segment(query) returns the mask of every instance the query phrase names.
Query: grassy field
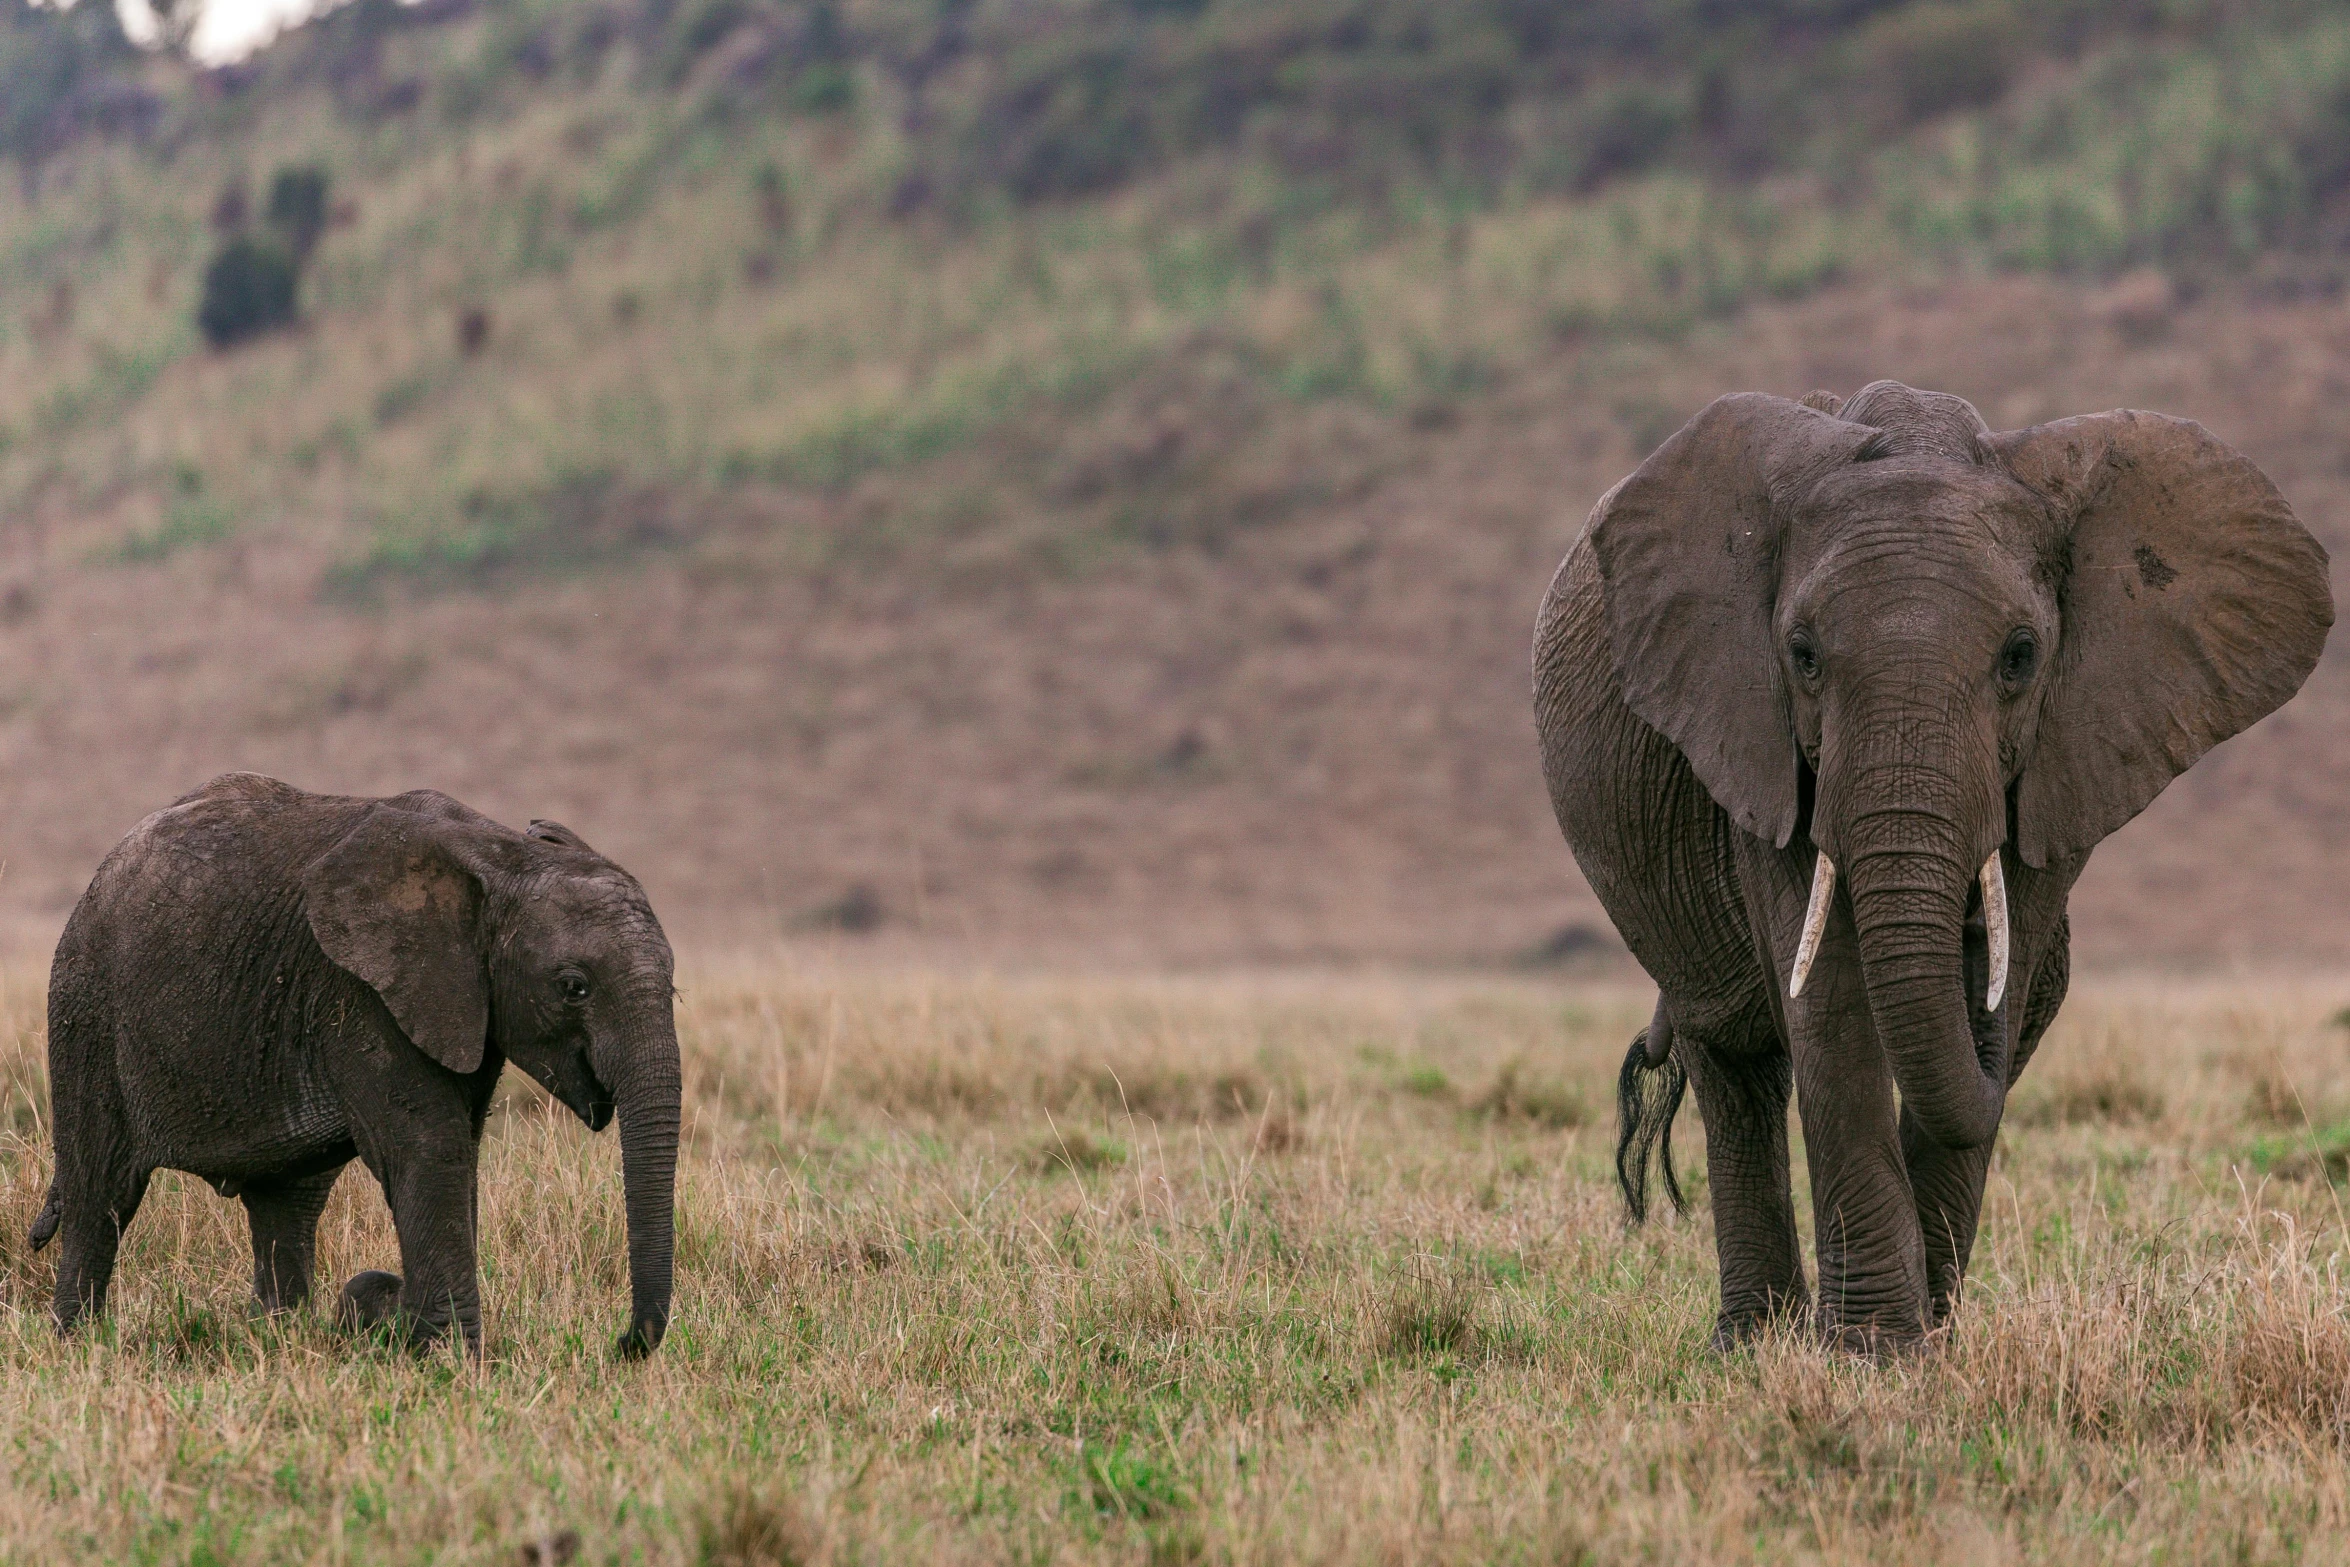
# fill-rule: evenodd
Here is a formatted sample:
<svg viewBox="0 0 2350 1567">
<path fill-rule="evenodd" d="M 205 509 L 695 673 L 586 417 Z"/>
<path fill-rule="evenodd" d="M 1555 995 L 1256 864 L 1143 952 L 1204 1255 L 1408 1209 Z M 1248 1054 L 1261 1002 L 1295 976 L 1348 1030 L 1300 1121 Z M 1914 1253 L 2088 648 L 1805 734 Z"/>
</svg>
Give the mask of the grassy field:
<svg viewBox="0 0 2350 1567">
<path fill-rule="evenodd" d="M 1647 1003 L 1635 988 L 1501 977 L 1293 976 L 1028 980 L 857 975 L 778 960 L 688 973 L 681 1016 L 689 1069 L 677 1327 L 648 1365 L 610 1358 L 624 1297 L 616 1152 L 517 1084 L 492 1120 L 483 1209 L 487 1358 L 478 1369 L 344 1341 L 318 1317 L 249 1322 L 242 1214 L 191 1180 L 160 1177 L 125 1251 L 109 1327 L 60 1347 L 45 1322 L 50 1268 L 18 1240 L 47 1180 L 38 984 L 19 972 L 4 996 L 0 1351 L 0 1556 L 166 1562 L 555 1560 L 612 1561 L 1098 1560 L 2323 1561 L 2350 1546 L 2350 1326 L 2337 1116 L 2350 1109 L 2350 1053 L 2323 986 L 2086 987 L 2012 1109 L 1969 1298 L 1948 1344 L 1916 1361 L 1872 1367 L 1788 1339 L 1725 1358 L 1707 1349 L 1713 1263 L 1702 1216 L 1626 1235 L 1607 1175 L 1609 1072 Z M 323 1246 L 333 1278 L 393 1255 L 374 1185 L 357 1175 L 339 1187 Z"/>
</svg>

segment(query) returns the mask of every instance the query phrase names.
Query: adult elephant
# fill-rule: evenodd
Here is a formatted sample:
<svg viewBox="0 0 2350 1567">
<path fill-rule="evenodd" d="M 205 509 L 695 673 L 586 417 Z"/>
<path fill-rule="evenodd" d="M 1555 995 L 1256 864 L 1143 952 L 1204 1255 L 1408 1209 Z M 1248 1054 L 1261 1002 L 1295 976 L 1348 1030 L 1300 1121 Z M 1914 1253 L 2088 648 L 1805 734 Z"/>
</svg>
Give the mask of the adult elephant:
<svg viewBox="0 0 2350 1567">
<path fill-rule="evenodd" d="M 2003 1103 L 2066 994 L 2069 894 L 2091 851 L 2203 753 L 2287 701 L 2316 664 L 2332 617 L 2327 557 L 2255 465 L 2187 420 L 2121 410 L 1995 434 L 1964 399 L 1878 381 L 1849 400 L 1737 394 L 1713 402 L 1600 501 L 1553 582 L 1536 629 L 1535 694 L 1544 767 L 1559 823 L 1592 887 L 1661 994 L 1623 1066 L 1618 1171 L 1635 1219 L 1644 1215 L 1649 1155 L 1661 1140 L 1672 1199 L 1669 1124 L 1688 1086 L 1704 1119 L 1721 1288 L 1717 1344 L 1809 1306 L 1790 1186 L 1785 1109 L 1796 1096 L 1812 1184 L 1822 1329 L 1860 1348 L 1911 1342 L 1948 1315 L 1965 1273 Z"/>
<path fill-rule="evenodd" d="M 501 1068 L 511 1058 L 596 1131 L 619 1112 L 634 1314 L 620 1350 L 638 1356 L 658 1346 L 669 1320 L 680 1083 L 670 947 L 638 883 L 556 822 L 516 832 L 430 790 L 380 800 L 314 795 L 254 774 L 228 774 L 139 823 L 105 860 L 67 924 L 52 967 L 49 1019 L 56 1180 L 30 1235 L 35 1248 L 62 1233 L 54 1307 L 60 1331 L 102 1308 L 119 1244 L 157 1167 L 195 1173 L 247 1207 L 259 1306 L 286 1310 L 308 1297 L 318 1219 L 340 1168 L 357 1156 L 379 1179 L 395 1220 L 404 1276 L 365 1271 L 345 1286 L 341 1315 L 364 1325 L 396 1316 L 419 1345 L 455 1326 L 476 1355 L 480 1331 L 475 1255 L 477 1142 Z"/>
</svg>

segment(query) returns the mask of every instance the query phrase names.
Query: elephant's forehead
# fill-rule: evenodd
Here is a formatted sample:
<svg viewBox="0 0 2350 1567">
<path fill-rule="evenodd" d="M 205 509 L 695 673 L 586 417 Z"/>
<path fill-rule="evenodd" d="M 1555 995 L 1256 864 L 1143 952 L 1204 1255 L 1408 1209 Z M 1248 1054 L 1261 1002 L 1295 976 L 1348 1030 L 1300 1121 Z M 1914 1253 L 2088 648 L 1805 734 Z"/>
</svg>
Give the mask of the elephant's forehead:
<svg viewBox="0 0 2350 1567">
<path fill-rule="evenodd" d="M 2047 521 L 2035 498 L 2003 474 L 1958 464 L 1901 463 L 1854 465 L 1865 471 L 1824 486 L 1790 529 L 1788 614 L 1820 618 L 1820 626 L 1867 626 L 1874 636 L 1966 641 L 2003 635 L 2017 619 L 2040 618 L 2045 607 L 2042 560 Z"/>
<path fill-rule="evenodd" d="M 2000 471 L 1956 462 L 1897 460 L 1850 464 L 1828 475 L 1794 508 L 1791 531 L 1797 544 L 1827 551 L 1846 541 L 1997 544 L 2030 549 L 2046 526 L 2045 510 L 2028 490 Z"/>
<path fill-rule="evenodd" d="M 661 930 L 642 889 L 632 878 L 616 871 L 592 875 L 563 875 L 545 878 L 533 887 L 531 899 L 543 916 L 582 931 L 594 930 L 626 940 L 649 938 L 661 940 Z"/>
</svg>

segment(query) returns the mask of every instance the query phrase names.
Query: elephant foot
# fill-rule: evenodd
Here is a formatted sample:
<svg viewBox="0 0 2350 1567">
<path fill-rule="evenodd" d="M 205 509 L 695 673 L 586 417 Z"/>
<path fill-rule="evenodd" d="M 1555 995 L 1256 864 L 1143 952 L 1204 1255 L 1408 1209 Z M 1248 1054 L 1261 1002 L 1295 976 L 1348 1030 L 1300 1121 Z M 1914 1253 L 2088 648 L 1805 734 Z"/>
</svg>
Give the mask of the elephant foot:
<svg viewBox="0 0 2350 1567">
<path fill-rule="evenodd" d="M 1910 1357 L 1923 1351 L 1932 1340 L 1922 1328 L 1898 1328 L 1864 1320 L 1844 1322 L 1822 1322 L 1817 1325 L 1820 1337 L 1831 1349 L 1851 1354 L 1875 1364 L 1884 1364 Z"/>
<path fill-rule="evenodd" d="M 1766 1294 L 1759 1300 L 1749 1297 L 1734 1303 L 1725 1303 L 1718 1315 L 1712 1336 L 1713 1349 L 1719 1353 L 1727 1353 L 1738 1349 L 1782 1324 L 1792 1322 L 1800 1326 L 1811 1321 L 1812 1307 L 1807 1292 L 1799 1282 L 1791 1288 Z"/>
<path fill-rule="evenodd" d="M 1712 1333 L 1712 1347 L 1718 1353 L 1730 1353 L 1742 1347 L 1760 1335 L 1769 1327 L 1771 1319 L 1765 1314 L 1732 1314 L 1724 1313 L 1718 1317 Z"/>
<path fill-rule="evenodd" d="M 342 1288 L 335 1315 L 337 1326 L 365 1333 L 389 1322 L 398 1315 L 403 1281 L 399 1275 L 380 1270 L 367 1270 L 353 1276 Z"/>
<path fill-rule="evenodd" d="M 1964 1279 L 1953 1270 L 1946 1270 L 1942 1277 L 1938 1279 L 1930 1293 L 1930 1332 L 1938 1333 L 1947 1330 L 1951 1319 L 1960 1302 Z"/>
</svg>

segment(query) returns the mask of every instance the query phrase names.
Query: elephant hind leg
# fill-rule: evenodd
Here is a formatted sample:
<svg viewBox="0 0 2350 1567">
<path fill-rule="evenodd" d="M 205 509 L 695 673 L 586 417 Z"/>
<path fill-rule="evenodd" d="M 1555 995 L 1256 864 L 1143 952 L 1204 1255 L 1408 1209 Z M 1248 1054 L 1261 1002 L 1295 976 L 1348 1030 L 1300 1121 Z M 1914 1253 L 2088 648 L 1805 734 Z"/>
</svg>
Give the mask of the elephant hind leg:
<svg viewBox="0 0 2350 1567">
<path fill-rule="evenodd" d="M 121 1238 L 142 1203 L 152 1172 L 144 1168 L 113 1173 L 99 1180 L 68 1183 L 61 1179 L 60 1192 L 72 1193 L 63 1200 L 58 1228 L 62 1240 L 52 1311 L 59 1333 L 69 1332 L 84 1317 L 102 1314 Z"/>
<path fill-rule="evenodd" d="M 310 1295 L 318 1221 L 341 1169 L 336 1169 L 244 1187 L 240 1195 L 247 1210 L 254 1256 L 254 1287 L 257 1306 L 270 1314 L 298 1308 Z"/>
<path fill-rule="evenodd" d="M 1672 1053 L 1673 1033 L 1661 994 L 1648 1027 L 1633 1038 L 1618 1078 L 1619 1137 L 1615 1165 L 1630 1218 L 1635 1225 L 1644 1223 L 1647 1215 L 1647 1181 L 1652 1152 L 1657 1153 L 1667 1195 L 1677 1213 L 1685 1214 L 1688 1206 L 1673 1165 L 1671 1129 L 1687 1089 L 1687 1075 Z M 1658 1078 L 1652 1093 L 1647 1079 Z"/>
</svg>

